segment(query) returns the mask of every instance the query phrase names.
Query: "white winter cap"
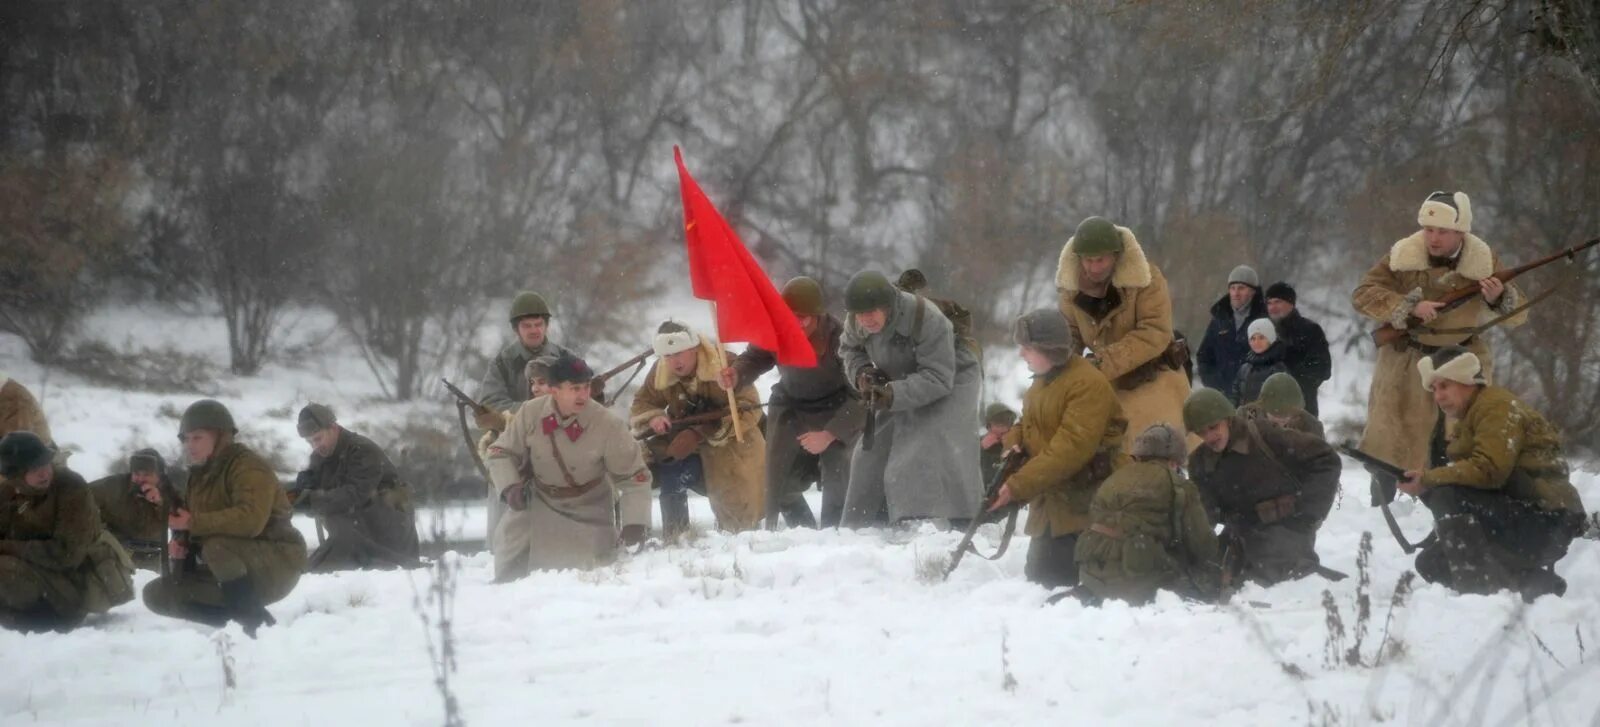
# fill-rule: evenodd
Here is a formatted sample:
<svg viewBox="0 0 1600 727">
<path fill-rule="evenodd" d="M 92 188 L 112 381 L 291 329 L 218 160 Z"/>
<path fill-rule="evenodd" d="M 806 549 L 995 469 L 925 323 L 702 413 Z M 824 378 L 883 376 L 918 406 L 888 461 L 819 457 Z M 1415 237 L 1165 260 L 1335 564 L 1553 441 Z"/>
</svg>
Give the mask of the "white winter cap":
<svg viewBox="0 0 1600 727">
<path fill-rule="evenodd" d="M 1417 366 L 1423 387 L 1431 392 L 1437 380 L 1444 379 L 1467 385 L 1483 385 L 1487 383 L 1482 374 L 1482 365 L 1477 355 L 1457 347 L 1447 347 L 1419 360 Z"/>
<path fill-rule="evenodd" d="M 653 350 L 659 356 L 666 356 L 693 349 L 700 345 L 700 337 L 685 325 L 666 325 L 662 327 L 676 330 L 664 330 L 656 335 L 653 342 Z"/>
<path fill-rule="evenodd" d="M 1465 193 L 1457 191 L 1453 193 L 1434 192 L 1425 200 L 1418 212 L 1418 225 L 1425 227 L 1444 228 L 1470 234 L 1473 215 L 1469 198 Z"/>
<path fill-rule="evenodd" d="M 1277 333 L 1276 328 L 1273 322 L 1270 318 L 1260 318 L 1251 322 L 1247 329 L 1247 337 L 1252 337 L 1258 335 L 1265 337 L 1269 344 L 1276 343 L 1277 339 Z"/>
</svg>

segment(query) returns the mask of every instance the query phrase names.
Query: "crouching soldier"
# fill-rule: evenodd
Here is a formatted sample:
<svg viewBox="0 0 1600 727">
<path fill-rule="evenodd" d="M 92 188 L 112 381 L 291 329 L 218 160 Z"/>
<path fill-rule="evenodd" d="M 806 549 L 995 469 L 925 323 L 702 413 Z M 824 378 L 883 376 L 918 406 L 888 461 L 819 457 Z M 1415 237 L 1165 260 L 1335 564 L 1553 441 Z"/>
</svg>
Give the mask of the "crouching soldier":
<svg viewBox="0 0 1600 727">
<path fill-rule="evenodd" d="M 652 452 L 652 469 L 659 484 L 664 537 L 670 539 L 688 530 L 687 490 L 702 488 L 710 500 L 719 529 L 734 533 L 756 528 L 765 511 L 766 442 L 758 426 L 761 415 L 757 391 L 749 381 L 742 382 L 732 395 L 739 411 L 730 411 L 728 392 L 720 386 L 721 363 L 733 357 L 717 351 L 720 344 L 677 322 L 669 321 L 659 327 L 653 346 L 659 360 L 652 366 L 631 405 L 631 424 L 668 443 L 664 449 Z M 673 422 L 692 416 L 725 412 L 719 417 L 685 427 Z M 740 416 L 744 440 L 738 443 L 732 425 L 732 415 Z"/>
<path fill-rule="evenodd" d="M 117 542 L 103 530 L 93 499 L 83 479 L 63 466 L 52 465 L 56 451 L 33 432 L 17 431 L 0 438 L 0 627 L 25 631 L 66 630 L 78 625 L 88 613 L 100 613 L 132 599 L 131 563 Z"/>
<path fill-rule="evenodd" d="M 1442 418 L 1434 433 L 1433 450 L 1444 457 L 1428 470 L 1407 472 L 1399 490 L 1420 498 L 1436 518 L 1435 536 L 1416 558 L 1416 571 L 1425 579 L 1467 593 L 1490 593 L 1502 589 L 1516 589 L 1529 602 L 1544 594 L 1564 595 L 1566 582 L 1552 570 L 1583 526 L 1584 510 L 1562 455 L 1558 431 L 1545 418 L 1501 387 L 1486 385 L 1483 368 L 1476 354 L 1459 347 L 1446 347 L 1417 362 L 1423 387 L 1431 392 L 1442 413 L 1459 420 L 1450 438 L 1443 435 Z"/>
<path fill-rule="evenodd" d="M 636 545 L 649 533 L 651 475 L 624 419 L 590 400 L 593 372 L 583 360 L 565 352 L 555 359 L 548 372 L 551 394 L 528 401 L 512 418 L 505 433 L 491 447 L 487 464 L 494 483 L 508 509 L 493 536 L 496 582 L 519 579 L 536 569 L 590 568 L 613 561 L 621 544 Z"/>
<path fill-rule="evenodd" d="M 314 515 L 328 534 L 309 560 L 309 569 L 318 572 L 371 568 L 416 567 L 419 547 L 410 488 L 399 477 L 395 467 L 379 446 L 366 437 L 341 427 L 330 407 L 314 403 L 302 408 L 298 418 L 298 432 L 313 449 L 308 467 L 296 478 L 294 509 Z"/>
<path fill-rule="evenodd" d="M 1189 471 L 1200 491 L 1211 520 L 1225 524 L 1222 561 L 1225 586 L 1237 576 L 1267 585 L 1316 573 L 1335 578 L 1343 577 L 1321 567 L 1315 548 L 1316 532 L 1331 509 L 1337 492 L 1341 463 L 1336 452 L 1320 438 L 1239 416 L 1222 392 L 1204 387 L 1189 396 L 1184 408 L 1185 426 L 1204 441 L 1189 457 Z"/>
<path fill-rule="evenodd" d="M 1027 462 L 1003 483 L 989 509 L 994 512 L 1014 502 L 1030 505 L 1025 532 L 1031 537 L 1025 568 L 1027 579 L 1050 588 L 1077 585 L 1079 576 L 1075 550 L 1079 534 L 1089 526 L 1090 502 L 1101 483 L 1127 459 L 1121 452 L 1126 422 L 1110 381 L 1095 366 L 1078 354 L 1082 347 L 1073 340 L 1068 323 L 1058 309 L 1039 309 L 1018 318 L 1013 327 L 1014 342 L 1021 347 L 1021 356 L 1034 376 L 1024 400 L 1020 425 L 1007 434 L 1006 449 L 1020 447 L 1028 456 Z"/>
<path fill-rule="evenodd" d="M 173 572 L 148 583 L 142 592 L 146 606 L 158 614 L 220 627 L 233 619 L 252 637 L 260 626 L 276 623 L 265 607 L 289 595 L 307 566 L 305 538 L 291 525 L 291 506 L 273 470 L 261 456 L 234 440 L 238 432 L 230 411 L 218 401 L 206 399 L 190 404 L 180 420 L 180 439 L 191 466 L 185 502 L 169 515 L 168 526 L 188 539 L 174 538 L 168 552 L 175 565 Z"/>
<path fill-rule="evenodd" d="M 161 493 L 173 491 L 164 460 L 156 450 L 147 448 L 134 452 L 128 459 L 129 473 L 106 476 L 89 484 L 89 489 L 95 500 L 103 526 L 131 556 L 136 567 L 159 572 L 168 537 L 167 514 Z"/>
<path fill-rule="evenodd" d="M 852 446 L 864 423 L 865 410 L 846 378 L 838 354 L 842 325 L 824 307 L 821 287 L 813 278 L 796 277 L 783 286 L 783 298 L 798 319 L 817 357 L 817 366 L 806 368 L 777 365 L 774 353 L 750 345 L 722 374 L 724 389 L 737 389 L 741 382 L 752 382 L 776 366 L 781 377 L 771 390 L 768 423 L 764 436 L 767 442 L 767 524 L 773 530 L 780 513 L 787 525 L 815 528 L 819 525 L 802 495 L 814 479 L 822 493 L 821 527 L 837 527 L 842 513 L 849 472 Z"/>
<path fill-rule="evenodd" d="M 1259 397 L 1254 401 L 1239 408 L 1238 413 L 1248 419 L 1264 419 L 1280 427 L 1326 439 L 1324 425 L 1304 407 L 1305 401 L 1302 386 L 1288 373 L 1275 373 L 1262 384 Z"/>
<path fill-rule="evenodd" d="M 1082 576 L 1079 598 L 1092 604 L 1110 598 L 1138 605 L 1152 601 L 1157 591 L 1165 589 L 1192 599 L 1209 599 L 1216 592 L 1218 543 L 1196 486 L 1182 475 L 1180 468 L 1188 455 L 1184 435 L 1169 425 L 1160 422 L 1148 428 L 1134 439 L 1131 453 L 1134 463 L 1118 469 L 1099 489 L 1090 505 L 1090 529 L 1081 537 L 1076 553 Z"/>
</svg>

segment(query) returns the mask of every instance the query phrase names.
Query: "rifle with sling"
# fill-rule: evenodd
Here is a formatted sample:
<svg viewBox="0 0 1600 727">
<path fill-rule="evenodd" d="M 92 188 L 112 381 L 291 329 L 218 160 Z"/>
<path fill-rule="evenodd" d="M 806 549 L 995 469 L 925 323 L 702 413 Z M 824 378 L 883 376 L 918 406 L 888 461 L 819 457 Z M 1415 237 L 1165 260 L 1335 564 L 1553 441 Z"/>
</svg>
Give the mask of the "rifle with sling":
<svg viewBox="0 0 1600 727">
<path fill-rule="evenodd" d="M 614 402 L 615 397 L 609 400 L 605 397 L 605 386 L 608 381 L 630 368 L 635 369 L 628 379 L 618 391 L 619 394 L 627 388 L 642 369 L 647 358 L 653 354 L 653 349 L 648 349 L 643 352 L 612 368 L 595 376 L 591 381 L 591 396 L 602 404 L 608 406 Z"/>
<path fill-rule="evenodd" d="M 878 397 L 878 386 L 889 382 L 888 374 L 873 366 L 867 375 L 870 384 L 862 392 L 866 410 L 865 427 L 862 434 L 861 445 L 863 451 L 870 451 L 874 446 L 877 427 Z"/>
<path fill-rule="evenodd" d="M 468 427 L 466 413 L 469 408 L 476 414 L 492 412 L 490 408 L 476 401 L 446 379 L 441 378 L 442 383 L 450 394 L 456 399 L 460 429 L 471 458 L 480 474 L 486 482 L 493 482 L 485 464 L 479 454 Z"/>
<path fill-rule="evenodd" d="M 1373 456 L 1357 448 L 1350 442 L 1337 447 L 1340 452 L 1373 470 L 1392 477 L 1399 481 L 1406 480 L 1404 469 Z M 1394 538 L 1406 554 L 1413 554 L 1419 546 L 1410 542 L 1405 536 L 1387 502 L 1380 501 L 1380 508 L 1386 524 Z"/>
<path fill-rule="evenodd" d="M 971 552 L 987 560 L 997 560 L 1005 554 L 1012 538 L 1021 509 L 1025 503 L 1013 502 L 1003 512 L 995 513 L 988 512 L 1005 482 L 1018 471 L 1028 459 L 1028 455 L 1019 446 L 1006 452 L 1000 466 L 987 484 L 979 509 L 968 525 L 961 541 L 953 552 L 950 561 L 943 574 L 943 579 L 947 579 L 957 567 L 966 553 Z M 1005 517 L 1006 522 L 1001 538 L 1000 544 L 992 555 L 979 554 L 972 542 L 980 525 L 996 520 Z"/>
<path fill-rule="evenodd" d="M 186 504 L 164 472 L 159 475 L 157 488 L 166 507 L 166 512 L 169 518 L 181 509 L 186 509 Z M 162 547 L 160 554 L 161 576 L 166 577 L 176 577 L 184 575 L 188 558 L 172 561 L 168 547 Z M 179 543 L 188 554 L 191 539 L 189 531 L 169 531 L 170 542 Z"/>
<path fill-rule="evenodd" d="M 1568 248 L 1518 267 L 1506 269 L 1493 273 L 1492 277 L 1506 283 L 1525 273 L 1554 262 L 1562 258 L 1575 259 L 1577 254 L 1600 243 L 1600 238 L 1594 238 L 1575 246 Z M 1424 321 L 1408 314 L 1406 331 L 1387 323 L 1374 330 L 1371 335 L 1374 342 L 1380 348 L 1387 345 L 1397 345 L 1403 342 L 1408 335 L 1407 331 L 1424 325 Z M 1482 292 L 1478 282 L 1474 282 L 1452 290 L 1433 302 L 1442 303 L 1441 313 L 1463 305 Z"/>
</svg>

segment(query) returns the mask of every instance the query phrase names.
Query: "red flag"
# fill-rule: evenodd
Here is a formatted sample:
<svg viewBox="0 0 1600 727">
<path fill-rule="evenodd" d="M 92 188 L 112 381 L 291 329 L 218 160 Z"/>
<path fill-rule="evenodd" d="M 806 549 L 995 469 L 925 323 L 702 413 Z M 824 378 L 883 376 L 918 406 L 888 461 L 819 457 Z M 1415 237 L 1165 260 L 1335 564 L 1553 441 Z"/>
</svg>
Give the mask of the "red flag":
<svg viewBox="0 0 1600 727">
<path fill-rule="evenodd" d="M 816 355 L 798 320 L 734 231 L 712 204 L 686 169 L 679 148 L 674 146 L 674 155 L 680 178 L 690 278 L 694 297 L 715 302 L 718 338 L 724 342 L 743 342 L 775 353 L 779 365 L 810 367 L 817 365 Z"/>
</svg>

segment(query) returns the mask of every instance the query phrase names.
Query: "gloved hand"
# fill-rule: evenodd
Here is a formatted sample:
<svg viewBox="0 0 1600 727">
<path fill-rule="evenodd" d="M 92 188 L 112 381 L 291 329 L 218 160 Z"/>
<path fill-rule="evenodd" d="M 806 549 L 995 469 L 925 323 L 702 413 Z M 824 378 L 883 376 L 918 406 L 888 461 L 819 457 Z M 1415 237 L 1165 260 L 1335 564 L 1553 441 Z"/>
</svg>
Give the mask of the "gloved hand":
<svg viewBox="0 0 1600 727">
<path fill-rule="evenodd" d="M 856 383 L 856 389 L 860 392 L 864 394 L 873 386 L 887 381 L 888 377 L 883 371 L 876 366 L 869 364 L 861 369 L 857 374 Z"/>
<path fill-rule="evenodd" d="M 502 499 L 509 508 L 515 511 L 523 511 L 527 509 L 529 496 L 527 484 L 518 484 L 506 489 L 502 493 Z"/>
<path fill-rule="evenodd" d="M 666 456 L 671 460 L 682 460 L 693 454 L 704 440 L 704 435 L 696 428 L 691 427 L 683 430 L 674 435 L 666 449 Z"/>
<path fill-rule="evenodd" d="M 646 538 L 648 534 L 647 526 L 635 524 L 626 526 L 622 529 L 621 536 L 623 544 L 627 546 L 635 546 L 643 542 Z"/>
<path fill-rule="evenodd" d="M 886 411 L 892 408 L 894 395 L 893 390 L 891 385 L 887 383 L 873 384 L 871 401 L 875 409 L 882 411 Z"/>
<path fill-rule="evenodd" d="M 475 414 L 475 423 L 482 430 L 503 431 L 506 427 L 506 419 L 504 413 L 491 409 L 486 409 L 485 411 Z"/>
</svg>

